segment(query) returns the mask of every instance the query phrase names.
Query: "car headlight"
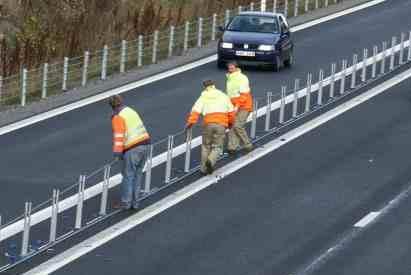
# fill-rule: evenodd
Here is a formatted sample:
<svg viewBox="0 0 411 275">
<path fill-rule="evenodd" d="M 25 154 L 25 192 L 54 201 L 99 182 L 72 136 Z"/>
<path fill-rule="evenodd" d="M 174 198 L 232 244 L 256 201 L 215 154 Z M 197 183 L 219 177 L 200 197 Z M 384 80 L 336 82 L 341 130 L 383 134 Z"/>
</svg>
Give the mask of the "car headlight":
<svg viewBox="0 0 411 275">
<path fill-rule="evenodd" d="M 233 43 L 223 42 L 221 44 L 222 49 L 223 48 L 228 49 L 232 49 L 233 47 Z"/>
<path fill-rule="evenodd" d="M 260 45 L 258 48 L 258 50 L 263 51 L 273 51 L 275 49 L 273 45 Z"/>
</svg>

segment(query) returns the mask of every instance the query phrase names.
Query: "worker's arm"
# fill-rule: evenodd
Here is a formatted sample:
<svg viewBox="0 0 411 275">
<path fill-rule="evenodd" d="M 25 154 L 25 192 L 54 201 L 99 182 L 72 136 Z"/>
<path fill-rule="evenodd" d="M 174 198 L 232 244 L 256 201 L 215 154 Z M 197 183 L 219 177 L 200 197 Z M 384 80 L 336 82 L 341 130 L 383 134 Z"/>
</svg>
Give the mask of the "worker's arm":
<svg viewBox="0 0 411 275">
<path fill-rule="evenodd" d="M 186 127 L 189 128 L 191 127 L 198 122 L 201 112 L 202 114 L 203 104 L 201 98 L 197 100 L 192 109 L 191 112 L 188 117 L 186 123 Z"/>
<path fill-rule="evenodd" d="M 115 157 L 122 157 L 122 156 L 124 149 L 125 138 L 126 128 L 125 121 L 120 116 L 116 115 L 112 118 L 112 122 L 113 142 L 113 152 Z"/>
</svg>

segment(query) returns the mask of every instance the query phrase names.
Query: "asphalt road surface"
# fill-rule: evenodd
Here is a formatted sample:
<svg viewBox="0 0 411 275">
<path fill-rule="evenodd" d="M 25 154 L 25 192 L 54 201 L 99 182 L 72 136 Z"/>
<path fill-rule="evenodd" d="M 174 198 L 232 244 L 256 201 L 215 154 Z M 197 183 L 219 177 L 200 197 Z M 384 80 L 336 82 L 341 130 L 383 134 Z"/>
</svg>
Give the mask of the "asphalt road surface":
<svg viewBox="0 0 411 275">
<path fill-rule="evenodd" d="M 111 144 L 110 111 L 105 102 L 99 102 L 5 135 L 0 137 L 1 156 L 0 161 L 0 182 L 3 190 L 0 194 L 0 211 L 6 220 L 22 212 L 23 204 L 27 199 L 35 203 L 45 200 L 51 193 L 52 188 L 64 188 L 75 182 L 79 174 L 96 169 L 111 159 Z M 321 68 L 329 68 L 329 63 L 352 57 L 353 52 L 361 53 L 364 47 L 370 47 L 402 32 L 407 32 L 411 27 L 411 18 L 409 14 L 411 2 L 407 0 L 392 1 L 295 33 L 297 65 L 292 69 L 276 73 L 258 70 L 247 70 L 252 82 L 254 94 L 261 97 L 268 91 L 279 91 L 280 86 L 291 82 L 297 77 L 304 78 L 308 72 L 316 72 Z M 127 104 L 136 108 L 140 112 L 154 139 L 159 139 L 182 128 L 185 116 L 199 93 L 201 80 L 212 77 L 218 81 L 218 86 L 223 87 L 225 73 L 216 69 L 216 64 L 211 63 L 189 71 L 128 92 L 125 96 Z"/>
<path fill-rule="evenodd" d="M 179 274 L 236 274 L 294 274 L 313 262 L 338 241 L 353 230 L 355 224 L 370 212 L 381 208 L 411 185 L 411 160 L 409 150 L 411 146 L 411 96 L 409 92 L 411 80 L 407 80 L 370 100 L 297 139 L 224 179 L 220 182 L 177 205 L 112 241 L 59 270 L 54 274 Z M 410 266 L 408 259 L 411 246 L 409 230 L 411 226 L 408 210 L 411 205 L 411 199 L 408 197 L 340 251 L 319 266 L 315 274 L 409 274 Z"/>
</svg>

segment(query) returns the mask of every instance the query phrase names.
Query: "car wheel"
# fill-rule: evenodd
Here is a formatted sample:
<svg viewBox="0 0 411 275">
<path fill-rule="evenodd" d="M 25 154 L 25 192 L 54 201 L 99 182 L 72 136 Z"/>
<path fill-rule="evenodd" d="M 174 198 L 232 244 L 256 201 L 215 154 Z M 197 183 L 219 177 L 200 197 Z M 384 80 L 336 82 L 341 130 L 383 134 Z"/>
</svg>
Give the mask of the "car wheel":
<svg viewBox="0 0 411 275">
<path fill-rule="evenodd" d="M 276 56 L 274 64 L 273 63 L 274 68 L 273 68 L 275 72 L 279 72 L 283 66 L 283 63 L 280 57 L 278 56 Z"/>
<path fill-rule="evenodd" d="M 226 67 L 226 63 L 223 61 L 219 59 L 217 61 L 217 67 L 220 69 L 225 69 Z"/>
<path fill-rule="evenodd" d="M 288 68 L 292 67 L 294 64 L 295 60 L 293 52 L 291 52 L 287 60 L 284 61 L 284 66 Z"/>
</svg>

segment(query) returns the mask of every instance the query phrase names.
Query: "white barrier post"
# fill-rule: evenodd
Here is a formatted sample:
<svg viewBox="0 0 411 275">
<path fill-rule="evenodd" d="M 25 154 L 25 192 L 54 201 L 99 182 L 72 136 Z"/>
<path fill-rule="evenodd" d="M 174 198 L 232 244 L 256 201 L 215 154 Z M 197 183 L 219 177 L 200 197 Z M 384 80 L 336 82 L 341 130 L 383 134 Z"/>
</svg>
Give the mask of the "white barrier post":
<svg viewBox="0 0 411 275">
<path fill-rule="evenodd" d="M 336 64 L 337 63 L 332 63 L 331 68 L 331 72 L 330 89 L 329 96 L 331 100 L 334 97 L 335 83 Z"/>
<path fill-rule="evenodd" d="M 52 210 L 50 224 L 50 230 L 49 241 L 50 243 L 54 243 L 56 240 L 57 226 L 58 214 L 59 194 L 59 190 L 55 189 L 53 189 L 52 202 Z"/>
<path fill-rule="evenodd" d="M 325 0 L 324 6 L 327 7 L 328 7 L 329 3 L 329 0 Z"/>
<path fill-rule="evenodd" d="M 174 141 L 174 137 L 173 135 L 169 135 L 168 138 L 168 143 L 167 158 L 165 176 L 165 183 L 169 183 L 171 179 L 172 162 L 173 154 Z"/>
<path fill-rule="evenodd" d="M 390 71 L 394 70 L 395 62 L 395 53 L 394 48 L 396 45 L 397 41 L 397 37 L 395 36 L 393 37 L 392 38 L 391 45 L 390 56 L 391 54 L 390 59 Z"/>
<path fill-rule="evenodd" d="M 265 12 L 266 10 L 266 0 L 261 0 L 260 7 L 261 12 Z"/>
<path fill-rule="evenodd" d="M 294 15 L 295 17 L 298 16 L 299 2 L 299 0 L 295 0 L 294 11 Z"/>
<path fill-rule="evenodd" d="M 120 65 L 120 73 L 124 73 L 126 69 L 127 55 L 127 42 L 126 40 L 122 40 L 121 44 L 121 48 Z"/>
<path fill-rule="evenodd" d="M 322 69 L 320 69 L 319 74 L 319 84 L 317 100 L 317 105 L 322 105 L 323 90 L 323 86 L 324 72 Z"/>
<path fill-rule="evenodd" d="M 150 145 L 147 154 L 146 168 L 145 183 L 145 188 L 144 193 L 149 194 L 151 189 L 151 176 L 152 168 L 153 150 L 153 145 Z"/>
<path fill-rule="evenodd" d="M 31 221 L 31 217 L 32 203 L 30 202 L 26 202 L 25 205 L 24 223 L 23 230 L 22 242 L 21 251 L 21 257 L 25 257 L 29 252 L 29 241 L 30 237 Z"/>
<path fill-rule="evenodd" d="M 305 13 L 307 13 L 309 9 L 309 0 L 305 0 L 305 4 L 304 9 Z"/>
<path fill-rule="evenodd" d="M 82 73 L 82 85 L 83 87 L 86 86 L 88 78 L 88 74 L 89 58 L 90 56 L 89 51 L 86 51 L 84 54 L 83 68 Z"/>
<path fill-rule="evenodd" d="M 137 58 L 137 66 L 140 67 L 143 65 L 143 52 L 144 48 L 143 39 L 143 35 L 139 35 L 138 37 L 138 41 Z"/>
<path fill-rule="evenodd" d="M 382 59 L 381 63 L 380 74 L 384 74 L 385 72 L 385 67 L 387 51 L 387 43 L 385 40 L 382 44 Z"/>
<path fill-rule="evenodd" d="M 28 72 L 26 68 L 23 68 L 22 72 L 21 95 L 21 106 L 25 106 L 26 104 L 27 86 L 27 76 Z"/>
<path fill-rule="evenodd" d="M 409 35 L 408 52 L 408 56 L 407 60 L 410 61 L 411 61 L 411 32 L 410 30 Z"/>
<path fill-rule="evenodd" d="M 285 4 L 284 9 L 284 15 L 287 19 L 288 17 L 288 11 L 289 5 L 288 4 L 288 0 L 285 0 L 284 6 Z"/>
<path fill-rule="evenodd" d="M 102 191 L 101 195 L 100 208 L 99 215 L 102 216 L 106 215 L 107 213 L 107 209 L 108 193 L 110 181 L 110 173 L 111 167 L 110 165 L 106 165 L 104 168 L 104 173 L 102 185 Z"/>
<path fill-rule="evenodd" d="M 175 28 L 174 26 L 170 26 L 169 42 L 168 49 L 168 57 L 171 57 L 173 55 L 174 43 L 175 32 Z"/>
<path fill-rule="evenodd" d="M 265 125 L 265 130 L 266 132 L 270 130 L 271 118 L 271 114 L 272 96 L 272 92 L 268 92 L 266 96 L 267 102 L 266 110 Z"/>
<path fill-rule="evenodd" d="M 309 112 L 310 111 L 311 99 L 312 78 L 312 74 L 310 73 L 308 73 L 307 80 L 306 95 L 305 108 L 305 112 Z"/>
<path fill-rule="evenodd" d="M 273 13 L 277 13 L 277 0 L 273 0 Z"/>
<path fill-rule="evenodd" d="M 76 214 L 75 221 L 75 229 L 79 230 L 82 226 L 82 218 L 84 199 L 84 192 L 85 186 L 86 176 L 80 176 L 79 179 L 78 187 L 77 202 Z"/>
<path fill-rule="evenodd" d="M 153 43 L 152 56 L 152 62 L 154 65 L 157 61 L 158 44 L 159 36 L 159 32 L 157 29 L 154 33 Z"/>
<path fill-rule="evenodd" d="M 343 94 L 345 90 L 346 73 L 347 71 L 347 60 L 344 59 L 342 62 L 342 72 L 340 88 L 340 94 Z"/>
<path fill-rule="evenodd" d="M 186 52 L 187 52 L 188 48 L 188 44 L 190 28 L 190 22 L 188 21 L 186 21 L 185 24 L 184 36 L 183 51 Z"/>
<path fill-rule="evenodd" d="M 197 47 L 201 48 L 202 47 L 203 33 L 203 19 L 201 16 L 198 20 L 198 32 L 197 43 Z"/>
<path fill-rule="evenodd" d="M 282 86 L 281 89 L 281 96 L 280 107 L 279 120 L 279 124 L 283 124 L 284 123 L 285 109 L 285 104 L 286 92 L 287 88 L 286 86 Z"/>
<path fill-rule="evenodd" d="M 188 128 L 186 134 L 186 150 L 185 159 L 184 172 L 187 173 L 190 171 L 191 157 L 191 153 L 192 135 L 192 128 Z"/>
<path fill-rule="evenodd" d="M 256 137 L 257 115 L 258 105 L 258 101 L 256 100 L 253 101 L 253 106 L 252 119 L 251 124 L 250 135 L 251 139 L 254 139 Z"/>
<path fill-rule="evenodd" d="M 372 66 L 372 78 L 375 78 L 376 76 L 376 71 L 377 61 L 378 47 L 376 46 L 374 46 L 373 49 Z"/>
<path fill-rule="evenodd" d="M 216 36 L 217 22 L 217 15 L 215 12 L 212 17 L 212 25 L 211 40 L 214 41 L 216 40 Z"/>
<path fill-rule="evenodd" d="M 67 87 L 68 73 L 68 65 L 69 59 L 68 57 L 64 57 L 63 70 L 63 75 L 62 86 L 62 90 L 63 92 L 67 91 Z"/>
<path fill-rule="evenodd" d="M 400 50 L 399 63 L 401 66 L 404 62 L 404 49 L 405 37 L 405 33 L 401 33 Z"/>
<path fill-rule="evenodd" d="M 299 91 L 300 81 L 299 79 L 295 79 L 294 86 L 294 90 L 293 95 L 294 93 L 293 102 L 292 111 L 292 115 L 294 118 L 298 116 L 298 100 L 299 96 L 298 91 Z"/>
<path fill-rule="evenodd" d="M 351 89 L 354 89 L 356 86 L 356 80 L 357 68 L 358 60 L 358 56 L 359 55 L 355 54 L 353 56 L 353 61 L 352 66 L 353 68 L 351 78 Z"/>
<path fill-rule="evenodd" d="M 227 26 L 230 20 L 230 10 L 227 9 L 225 12 L 225 23 L 224 27 L 228 27 Z"/>
<path fill-rule="evenodd" d="M 367 47 L 366 49 L 365 47 L 363 51 L 362 68 L 362 73 L 361 78 L 362 82 L 365 82 L 366 81 L 367 67 L 368 51 Z"/>
<path fill-rule="evenodd" d="M 41 98 L 44 99 L 47 97 L 48 79 L 49 64 L 47 63 L 46 62 L 43 66 L 43 70 L 42 85 L 42 89 Z"/>
<path fill-rule="evenodd" d="M 106 80 L 107 76 L 107 69 L 108 51 L 108 47 L 106 44 L 103 48 L 102 59 L 101 77 L 101 80 Z"/>
</svg>

